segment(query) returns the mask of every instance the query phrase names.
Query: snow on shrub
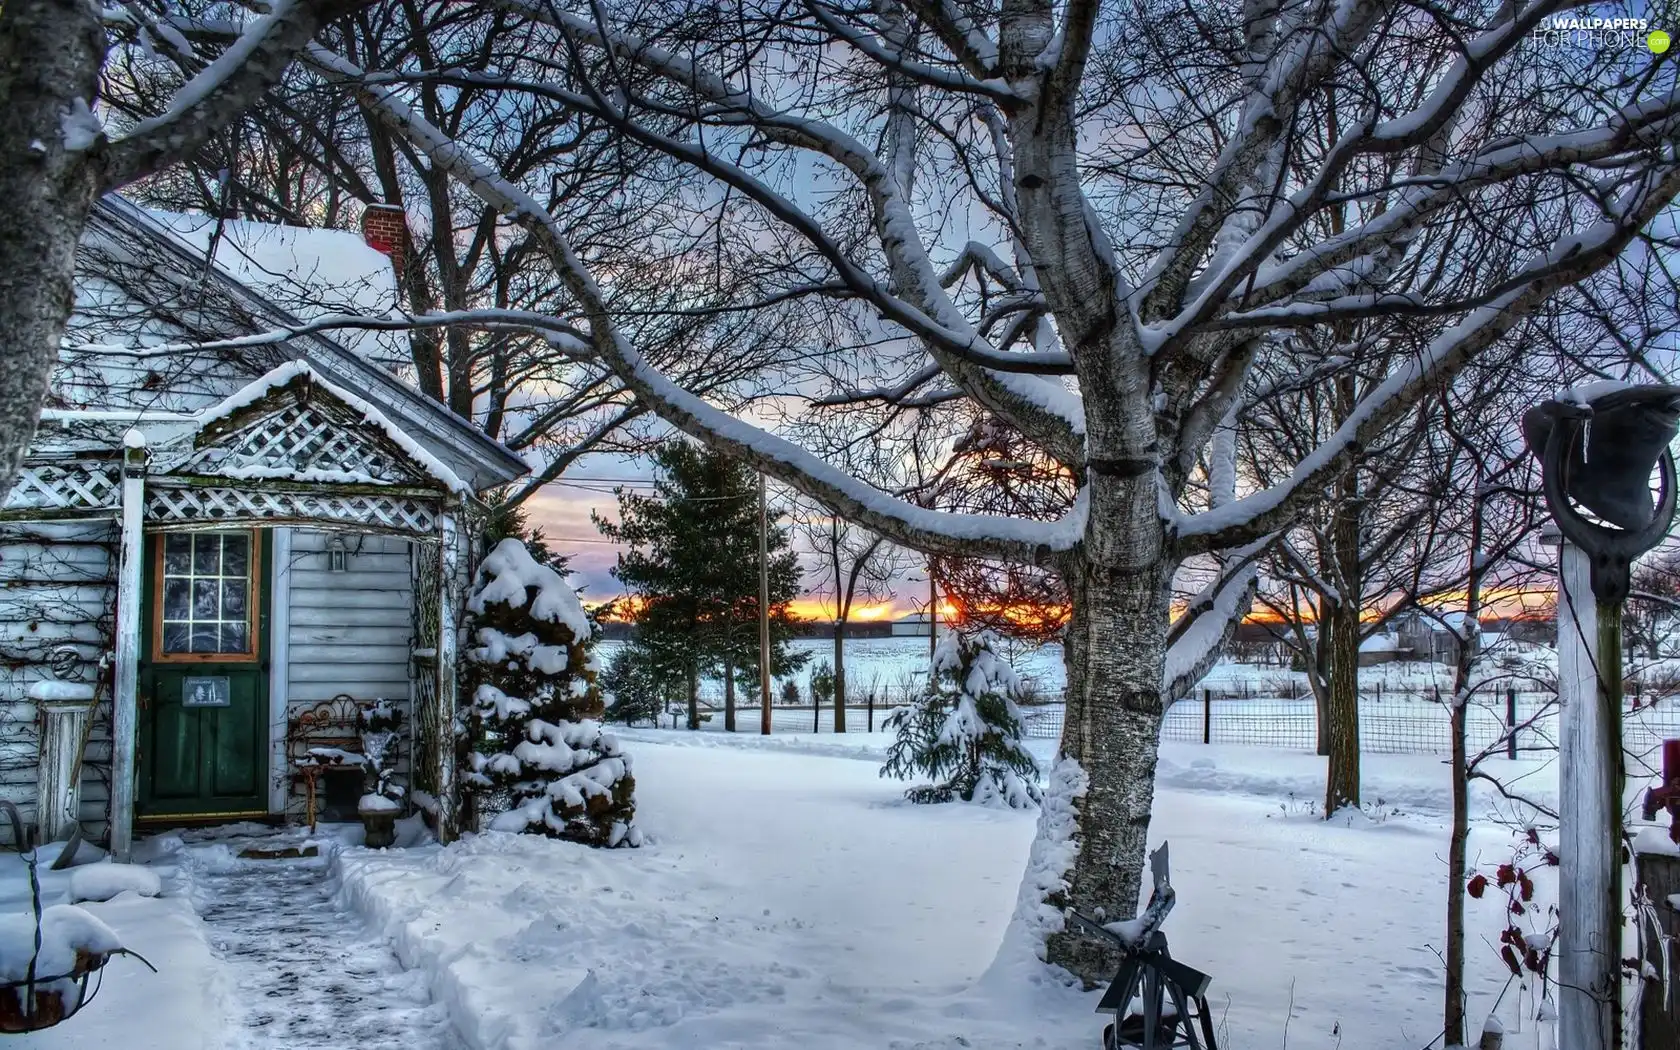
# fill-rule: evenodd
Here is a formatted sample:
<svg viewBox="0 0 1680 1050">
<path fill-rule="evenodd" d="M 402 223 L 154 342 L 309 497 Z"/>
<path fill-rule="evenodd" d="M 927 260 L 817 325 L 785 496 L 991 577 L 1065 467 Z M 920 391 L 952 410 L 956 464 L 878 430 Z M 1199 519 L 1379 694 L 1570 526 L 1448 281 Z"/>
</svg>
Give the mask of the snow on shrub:
<svg viewBox="0 0 1680 1050">
<path fill-rule="evenodd" d="M 1021 743 L 1022 719 L 1013 699 L 1020 689 L 1020 679 L 999 650 L 998 638 L 987 630 L 969 636 L 947 635 L 933 655 L 928 685 L 911 705 L 893 711 L 884 726 L 898 731 L 880 775 L 905 779 L 922 774 L 937 782 L 907 790 L 907 798 L 920 804 L 958 800 L 1023 809 L 1040 801 L 1037 763 Z"/>
<path fill-rule="evenodd" d="M 592 628 L 573 592 L 556 571 L 535 561 L 521 540 L 503 539 L 483 562 L 467 603 L 470 644 L 464 654 L 462 690 L 467 720 L 465 776 L 481 829 L 539 833 L 598 846 L 640 845 L 641 835 L 635 824 L 631 762 L 614 736 L 601 730 L 602 698 L 595 679 L 600 668 L 592 652 Z"/>
</svg>

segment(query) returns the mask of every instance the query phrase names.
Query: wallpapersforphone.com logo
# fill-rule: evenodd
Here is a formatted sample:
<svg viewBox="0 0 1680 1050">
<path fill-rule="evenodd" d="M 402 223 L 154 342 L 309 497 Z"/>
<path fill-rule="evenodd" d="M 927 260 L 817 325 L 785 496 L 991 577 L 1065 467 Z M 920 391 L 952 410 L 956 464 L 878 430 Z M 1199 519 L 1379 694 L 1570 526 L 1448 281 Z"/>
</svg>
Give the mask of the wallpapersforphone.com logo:
<svg viewBox="0 0 1680 1050">
<path fill-rule="evenodd" d="M 1547 47 L 1588 47 L 1600 50 L 1642 50 L 1654 55 L 1664 55 L 1672 45 L 1671 33 L 1653 26 L 1648 19 L 1623 17 L 1606 18 L 1559 15 L 1535 30 L 1533 36 L 1534 42 Z"/>
</svg>

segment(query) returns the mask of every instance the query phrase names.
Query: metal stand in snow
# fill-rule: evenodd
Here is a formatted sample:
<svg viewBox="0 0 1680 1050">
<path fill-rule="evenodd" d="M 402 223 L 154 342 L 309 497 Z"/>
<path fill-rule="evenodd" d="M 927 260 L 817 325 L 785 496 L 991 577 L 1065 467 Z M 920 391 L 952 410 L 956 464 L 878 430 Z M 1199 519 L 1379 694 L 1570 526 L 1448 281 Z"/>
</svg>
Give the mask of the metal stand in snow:
<svg viewBox="0 0 1680 1050">
<path fill-rule="evenodd" d="M 1167 869 L 1167 848 L 1165 843 L 1150 856 L 1155 888 L 1142 917 L 1118 930 L 1103 925 L 1073 910 L 1068 915 L 1088 932 L 1115 945 L 1122 954 L 1122 964 L 1096 1010 L 1112 1014 L 1116 1020 L 1103 1029 L 1103 1050 L 1131 1047 L 1158 1050 L 1186 1047 L 1196 1050 L 1218 1050 L 1205 993 L 1211 976 L 1170 958 L 1165 935 L 1158 929 L 1176 900 Z"/>
<path fill-rule="evenodd" d="M 1633 561 L 1664 539 L 1676 512 L 1677 478 L 1669 447 L 1680 425 L 1680 386 L 1604 386 L 1580 390 L 1527 411 L 1522 421 L 1525 440 L 1540 462 L 1544 496 L 1564 541 L 1560 554 L 1559 640 L 1560 766 L 1558 988 L 1558 1044 L 1570 1050 L 1615 1050 L 1623 1045 L 1622 939 L 1626 902 L 1622 879 L 1624 774 L 1620 723 L 1623 702 L 1621 622 Z M 1659 499 L 1650 494 L 1653 472 L 1658 476 Z"/>
</svg>

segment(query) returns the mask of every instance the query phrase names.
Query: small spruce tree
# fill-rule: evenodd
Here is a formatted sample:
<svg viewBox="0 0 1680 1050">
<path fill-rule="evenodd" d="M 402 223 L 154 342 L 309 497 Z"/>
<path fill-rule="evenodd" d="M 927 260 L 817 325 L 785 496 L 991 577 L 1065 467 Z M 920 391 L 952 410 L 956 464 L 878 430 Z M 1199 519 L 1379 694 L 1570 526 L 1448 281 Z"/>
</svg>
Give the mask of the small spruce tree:
<svg viewBox="0 0 1680 1050">
<path fill-rule="evenodd" d="M 600 676 L 599 683 L 606 700 L 605 718 L 609 721 L 618 722 L 633 726 L 638 722 L 645 721 L 656 725 L 666 705 L 666 700 L 680 682 L 680 674 L 661 667 L 653 651 L 632 640 L 618 649 Z"/>
<path fill-rule="evenodd" d="M 595 679 L 600 668 L 591 650 L 594 632 L 573 591 L 554 569 L 535 560 L 521 540 L 503 539 L 482 564 L 467 602 L 470 644 L 464 655 L 462 682 L 466 708 L 468 754 L 464 779 L 476 798 L 479 828 L 544 834 L 597 846 L 640 845 L 641 835 L 635 824 L 631 763 L 613 735 L 601 731 L 602 699 Z"/>
<path fill-rule="evenodd" d="M 998 639 L 985 630 L 971 636 L 947 634 L 933 655 L 928 684 L 912 704 L 895 710 L 883 724 L 898 733 L 880 775 L 906 779 L 922 774 L 936 782 L 908 789 L 906 797 L 917 803 L 940 803 L 958 800 L 1023 808 L 1040 802 L 1037 763 L 1021 743 L 1022 719 L 1013 699 L 1020 687 L 1018 676 L 1000 651 Z"/>
</svg>

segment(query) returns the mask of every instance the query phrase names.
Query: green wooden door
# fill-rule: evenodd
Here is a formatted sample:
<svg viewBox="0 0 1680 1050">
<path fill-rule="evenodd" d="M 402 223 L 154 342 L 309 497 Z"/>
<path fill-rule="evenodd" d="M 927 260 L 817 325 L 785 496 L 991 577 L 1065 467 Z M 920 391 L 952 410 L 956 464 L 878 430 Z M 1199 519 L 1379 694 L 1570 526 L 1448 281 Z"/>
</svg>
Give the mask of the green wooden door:
<svg viewBox="0 0 1680 1050">
<path fill-rule="evenodd" d="M 255 816 L 267 813 L 267 597 L 262 583 L 269 577 L 268 532 L 241 531 L 172 533 L 149 537 L 144 642 L 140 687 L 139 766 L 136 817 L 140 821 Z"/>
</svg>

